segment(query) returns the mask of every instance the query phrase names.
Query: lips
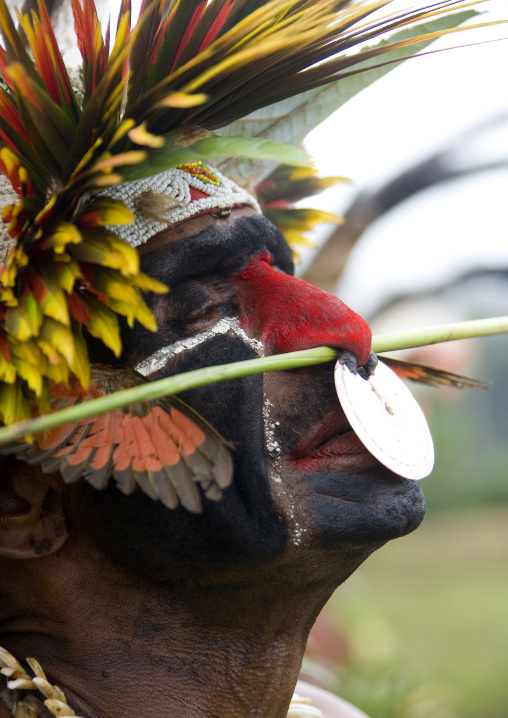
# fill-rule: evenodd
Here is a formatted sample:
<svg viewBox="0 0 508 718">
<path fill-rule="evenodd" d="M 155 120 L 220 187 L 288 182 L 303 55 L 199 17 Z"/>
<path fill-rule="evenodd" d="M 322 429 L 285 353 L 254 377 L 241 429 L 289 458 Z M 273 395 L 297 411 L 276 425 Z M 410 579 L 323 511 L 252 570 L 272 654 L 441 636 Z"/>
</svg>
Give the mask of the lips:
<svg viewBox="0 0 508 718">
<path fill-rule="evenodd" d="M 351 427 L 340 405 L 337 403 L 333 410 L 329 410 L 325 416 L 308 432 L 291 456 L 292 459 L 301 459 L 309 456 L 335 439 L 340 436 L 351 431 Z"/>
<path fill-rule="evenodd" d="M 334 411 L 329 413 L 319 425 L 309 433 L 285 463 L 295 468 L 311 471 L 316 471 L 328 469 L 353 470 L 358 470 L 367 468 L 378 463 L 362 443 L 352 429 L 341 407 L 337 406 Z"/>
</svg>

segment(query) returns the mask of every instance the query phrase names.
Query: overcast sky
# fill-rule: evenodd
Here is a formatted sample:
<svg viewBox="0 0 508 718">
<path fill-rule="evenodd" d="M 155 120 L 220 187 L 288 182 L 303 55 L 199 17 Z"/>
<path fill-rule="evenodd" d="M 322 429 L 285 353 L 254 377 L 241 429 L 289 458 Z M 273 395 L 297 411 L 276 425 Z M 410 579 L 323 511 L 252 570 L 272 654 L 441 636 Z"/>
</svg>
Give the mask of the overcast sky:
<svg viewBox="0 0 508 718">
<path fill-rule="evenodd" d="M 506 83 L 506 69 L 508 65 L 508 40 L 502 40 L 432 55 L 406 62 L 345 105 L 307 138 L 306 145 L 323 174 L 342 174 L 353 179 L 354 185 L 329 191 L 318 201 L 325 208 L 343 213 L 359 189 L 375 186 L 442 147 L 447 147 L 471 127 L 508 110 L 508 89 Z M 508 263 L 508 172 L 495 171 L 432 189 L 393 210 L 367 232 L 354 253 L 347 273 L 339 289 L 341 297 L 360 311 L 368 313 L 394 291 L 425 286 L 472 266 Z M 508 127 L 508 123 L 469 147 L 456 161 L 466 164 L 483 159 L 508 158 Z M 508 37 L 508 24 L 458 34 L 435 43 L 433 48 Z M 490 9 L 480 20 L 508 18 L 508 1 L 492 0 L 484 5 Z"/>
</svg>

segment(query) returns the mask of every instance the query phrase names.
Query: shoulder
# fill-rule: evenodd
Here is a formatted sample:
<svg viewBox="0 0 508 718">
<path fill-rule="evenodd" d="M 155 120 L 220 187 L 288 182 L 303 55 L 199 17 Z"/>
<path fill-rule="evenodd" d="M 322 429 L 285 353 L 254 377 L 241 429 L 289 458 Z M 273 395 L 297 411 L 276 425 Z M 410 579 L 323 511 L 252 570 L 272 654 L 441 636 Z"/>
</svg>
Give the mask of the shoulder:
<svg viewBox="0 0 508 718">
<path fill-rule="evenodd" d="M 303 681 L 298 681 L 295 690 L 295 695 L 302 699 L 310 699 L 310 706 L 315 709 L 321 712 L 323 718 L 368 718 L 368 716 L 357 708 L 335 695 L 323 689 Z M 298 702 L 292 702 L 288 717 L 303 718 L 318 716 L 318 713 L 314 711 L 305 712 L 304 704 L 301 704 L 302 711 L 298 712 Z"/>
</svg>

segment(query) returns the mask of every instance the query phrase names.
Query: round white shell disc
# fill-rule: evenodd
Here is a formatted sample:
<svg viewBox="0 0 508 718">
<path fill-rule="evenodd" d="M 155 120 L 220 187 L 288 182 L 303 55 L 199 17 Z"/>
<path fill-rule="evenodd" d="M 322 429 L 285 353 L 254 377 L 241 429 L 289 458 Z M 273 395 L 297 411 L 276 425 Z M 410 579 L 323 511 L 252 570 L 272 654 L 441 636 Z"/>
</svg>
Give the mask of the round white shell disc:
<svg viewBox="0 0 508 718">
<path fill-rule="evenodd" d="M 344 365 L 337 361 L 335 369 L 335 383 L 339 401 L 352 428 L 366 448 L 384 465 L 396 474 L 408 479 L 420 480 L 430 474 L 434 464 L 434 452 L 432 438 L 423 412 L 407 387 L 393 371 L 380 361 L 367 381 L 358 374 L 354 374 Z"/>
</svg>

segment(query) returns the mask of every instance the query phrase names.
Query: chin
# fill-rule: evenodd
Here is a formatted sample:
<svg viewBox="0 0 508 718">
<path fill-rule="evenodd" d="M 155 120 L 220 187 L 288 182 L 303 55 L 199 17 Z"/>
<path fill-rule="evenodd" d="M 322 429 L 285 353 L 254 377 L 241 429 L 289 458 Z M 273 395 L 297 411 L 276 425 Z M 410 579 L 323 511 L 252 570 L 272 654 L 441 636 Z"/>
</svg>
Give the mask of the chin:
<svg viewBox="0 0 508 718">
<path fill-rule="evenodd" d="M 291 483 L 307 486 L 303 500 L 306 521 L 314 527 L 314 533 L 324 545 L 334 544 L 365 545 L 380 544 L 405 535 L 416 529 L 423 520 L 425 512 L 425 500 L 418 482 L 401 478 L 378 463 L 375 459 L 362 455 L 351 462 L 349 472 L 343 464 L 340 471 L 334 465 L 314 471 L 312 467 L 299 468 L 294 465 L 285 465 Z"/>
</svg>

